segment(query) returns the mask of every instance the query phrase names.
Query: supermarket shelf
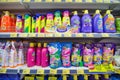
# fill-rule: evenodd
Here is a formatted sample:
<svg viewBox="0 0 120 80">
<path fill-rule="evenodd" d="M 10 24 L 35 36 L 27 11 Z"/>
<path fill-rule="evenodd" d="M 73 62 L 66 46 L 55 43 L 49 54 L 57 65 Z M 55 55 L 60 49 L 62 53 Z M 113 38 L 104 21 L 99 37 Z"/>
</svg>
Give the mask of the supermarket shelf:
<svg viewBox="0 0 120 80">
<path fill-rule="evenodd" d="M 0 33 L 0 38 L 51 38 L 49 37 L 53 38 L 54 37 L 63 38 L 67 37 L 72 38 L 120 38 L 120 34 L 118 33 L 72 33 L 74 34 L 66 33 Z"/>
</svg>

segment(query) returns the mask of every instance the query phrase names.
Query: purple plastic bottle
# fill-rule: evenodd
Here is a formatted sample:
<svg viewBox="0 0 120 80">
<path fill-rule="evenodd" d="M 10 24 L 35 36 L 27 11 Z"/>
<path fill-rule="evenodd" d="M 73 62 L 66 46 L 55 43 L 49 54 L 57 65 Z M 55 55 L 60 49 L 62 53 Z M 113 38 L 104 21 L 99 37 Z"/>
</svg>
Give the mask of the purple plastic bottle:
<svg viewBox="0 0 120 80">
<path fill-rule="evenodd" d="M 84 14 L 81 21 L 82 25 L 81 32 L 87 33 L 91 33 L 92 31 L 92 19 L 88 12 L 88 10 L 84 10 Z"/>
<path fill-rule="evenodd" d="M 41 49 L 42 51 L 41 43 L 38 43 L 38 46 L 36 50 L 36 65 L 39 66 L 41 65 Z"/>
<path fill-rule="evenodd" d="M 43 67 L 47 67 L 48 65 L 48 52 L 47 43 L 44 43 L 44 45 L 42 49 L 41 56 L 41 66 Z"/>
<path fill-rule="evenodd" d="M 93 31 L 99 33 L 103 32 L 103 20 L 99 10 L 96 10 L 95 15 L 93 19 Z"/>
<path fill-rule="evenodd" d="M 30 47 L 28 48 L 27 57 L 27 66 L 29 67 L 33 67 L 35 64 L 35 52 L 34 43 L 30 43 Z"/>
</svg>

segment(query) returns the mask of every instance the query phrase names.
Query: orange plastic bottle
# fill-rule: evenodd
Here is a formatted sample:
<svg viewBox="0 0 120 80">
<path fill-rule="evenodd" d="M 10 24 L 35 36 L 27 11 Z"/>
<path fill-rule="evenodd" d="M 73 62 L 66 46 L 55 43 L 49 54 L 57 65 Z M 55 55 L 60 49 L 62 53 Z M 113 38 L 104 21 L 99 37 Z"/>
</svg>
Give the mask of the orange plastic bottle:
<svg viewBox="0 0 120 80">
<path fill-rule="evenodd" d="M 14 14 L 11 14 L 11 32 L 15 32 L 16 30 L 16 26 L 15 28 L 16 24 L 16 20 Z"/>
<path fill-rule="evenodd" d="M 8 11 L 4 11 L 5 15 L 3 17 L 2 15 L 1 22 L 1 32 L 11 32 L 11 18 Z"/>
</svg>

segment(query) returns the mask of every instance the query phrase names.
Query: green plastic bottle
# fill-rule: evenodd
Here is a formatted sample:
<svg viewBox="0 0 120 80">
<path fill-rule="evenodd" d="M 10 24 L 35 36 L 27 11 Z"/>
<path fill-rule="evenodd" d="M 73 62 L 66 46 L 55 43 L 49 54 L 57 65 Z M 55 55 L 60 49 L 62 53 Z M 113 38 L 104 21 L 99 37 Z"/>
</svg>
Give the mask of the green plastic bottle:
<svg viewBox="0 0 120 80">
<path fill-rule="evenodd" d="M 118 18 L 116 18 L 116 24 L 115 22 L 116 26 L 117 33 L 120 33 L 120 17 Z"/>
</svg>

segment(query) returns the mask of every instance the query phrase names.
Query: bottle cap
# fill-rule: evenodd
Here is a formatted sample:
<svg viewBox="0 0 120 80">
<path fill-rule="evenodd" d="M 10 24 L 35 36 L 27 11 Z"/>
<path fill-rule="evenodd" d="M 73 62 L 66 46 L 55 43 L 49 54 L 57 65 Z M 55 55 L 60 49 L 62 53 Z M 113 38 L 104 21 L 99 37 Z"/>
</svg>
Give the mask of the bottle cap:
<svg viewBox="0 0 120 80">
<path fill-rule="evenodd" d="M 77 11 L 73 11 L 74 16 L 75 15 L 78 15 L 78 12 Z"/>
<path fill-rule="evenodd" d="M 96 10 L 95 14 L 100 14 L 100 10 Z"/>
<path fill-rule="evenodd" d="M 84 14 L 88 14 L 88 10 L 83 10 Z"/>
<path fill-rule="evenodd" d="M 57 17 L 60 17 L 60 13 L 61 15 L 60 11 L 56 11 L 54 15 Z"/>
<path fill-rule="evenodd" d="M 41 43 L 38 43 L 38 47 L 41 47 Z"/>
<path fill-rule="evenodd" d="M 108 10 L 107 9 L 106 14 L 111 14 L 111 11 L 113 10 Z"/>
<path fill-rule="evenodd" d="M 34 43 L 30 43 L 30 47 L 34 47 Z"/>
<path fill-rule="evenodd" d="M 9 15 L 9 11 L 2 11 L 6 14 L 4 15 Z"/>
<path fill-rule="evenodd" d="M 44 47 L 47 47 L 47 43 L 44 43 Z"/>
</svg>

